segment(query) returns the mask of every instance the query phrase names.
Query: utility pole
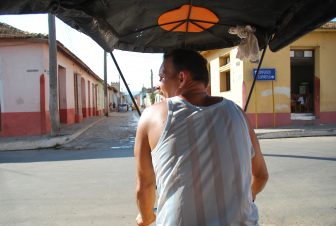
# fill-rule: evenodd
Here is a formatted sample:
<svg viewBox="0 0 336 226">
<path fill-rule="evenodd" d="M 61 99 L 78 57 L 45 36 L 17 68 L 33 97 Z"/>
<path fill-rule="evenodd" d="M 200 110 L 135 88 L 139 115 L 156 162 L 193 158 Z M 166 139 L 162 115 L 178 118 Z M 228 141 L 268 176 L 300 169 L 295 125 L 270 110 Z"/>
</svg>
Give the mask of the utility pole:
<svg viewBox="0 0 336 226">
<path fill-rule="evenodd" d="M 57 50 L 56 35 L 55 20 L 55 16 L 50 13 L 48 14 L 49 36 L 49 87 L 50 91 L 49 96 L 49 107 L 51 123 L 51 136 L 55 136 L 59 134 L 60 128 L 60 123 L 58 107 L 58 93 L 57 70 Z"/>
<path fill-rule="evenodd" d="M 153 92 L 153 72 L 151 68 L 151 89 Z"/>
<path fill-rule="evenodd" d="M 107 54 L 105 50 L 104 51 L 104 102 L 105 112 L 105 116 L 108 116 L 109 110 L 108 105 L 110 104 L 108 104 L 107 87 L 107 58 L 106 54 Z"/>
</svg>

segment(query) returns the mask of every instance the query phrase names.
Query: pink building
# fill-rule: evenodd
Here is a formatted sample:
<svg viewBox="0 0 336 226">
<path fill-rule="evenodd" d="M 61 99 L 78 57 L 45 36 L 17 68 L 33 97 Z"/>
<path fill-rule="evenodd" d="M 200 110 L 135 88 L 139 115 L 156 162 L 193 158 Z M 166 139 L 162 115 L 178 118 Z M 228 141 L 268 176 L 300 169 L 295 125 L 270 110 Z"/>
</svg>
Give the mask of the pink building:
<svg viewBox="0 0 336 226">
<path fill-rule="evenodd" d="M 49 77 L 48 73 L 49 63 L 48 37 L 45 35 L 28 33 L 17 29 L 8 25 L 0 23 L 0 123 L 0 136 L 12 136 L 35 135 L 50 133 L 49 95 Z M 104 102 L 103 81 L 86 65 L 68 49 L 57 41 L 58 85 L 59 115 L 61 123 L 69 124 L 79 122 L 84 118 L 103 114 Z M 114 93 L 112 89 L 111 96 Z"/>
</svg>

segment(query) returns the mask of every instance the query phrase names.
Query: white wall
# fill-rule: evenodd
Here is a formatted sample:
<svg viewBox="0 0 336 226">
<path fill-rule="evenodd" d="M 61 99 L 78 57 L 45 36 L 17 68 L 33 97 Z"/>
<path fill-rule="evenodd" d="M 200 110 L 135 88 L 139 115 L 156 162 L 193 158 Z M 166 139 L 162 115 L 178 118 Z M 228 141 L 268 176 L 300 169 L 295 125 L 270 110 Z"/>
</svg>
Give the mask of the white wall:
<svg viewBox="0 0 336 226">
<path fill-rule="evenodd" d="M 29 43 L 17 41 L 13 42 L 0 43 L 0 79 L 3 84 L 2 97 L 4 101 L 2 111 L 5 112 L 36 112 L 40 111 L 40 75 L 44 73 L 43 56 L 41 49 L 41 43 Z"/>
<path fill-rule="evenodd" d="M 40 112 L 40 78 L 41 74 L 45 74 L 45 90 L 46 98 L 45 102 L 47 111 L 49 111 L 49 56 L 48 43 L 45 41 L 37 42 L 17 41 L 13 40 L 0 43 L 0 81 L 4 84 L 0 88 L 1 108 L 3 112 Z M 93 77 L 71 59 L 58 50 L 58 65 L 64 67 L 66 72 L 66 109 L 75 109 L 74 86 L 74 74 L 76 73 L 82 76 L 85 81 L 85 93 L 86 103 L 88 106 L 88 81 L 90 81 L 90 107 L 93 107 L 93 101 L 92 84 L 100 84 L 98 92 L 98 104 L 103 109 L 103 91 L 101 83 Z"/>
</svg>

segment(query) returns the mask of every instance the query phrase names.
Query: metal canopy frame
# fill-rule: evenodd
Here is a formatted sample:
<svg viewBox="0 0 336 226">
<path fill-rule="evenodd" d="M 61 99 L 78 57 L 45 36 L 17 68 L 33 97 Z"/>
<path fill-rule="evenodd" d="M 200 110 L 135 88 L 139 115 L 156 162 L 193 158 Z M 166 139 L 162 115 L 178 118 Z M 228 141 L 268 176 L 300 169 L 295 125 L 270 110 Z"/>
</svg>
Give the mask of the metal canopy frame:
<svg viewBox="0 0 336 226">
<path fill-rule="evenodd" d="M 257 68 L 256 73 L 254 76 L 253 82 L 251 87 L 250 90 L 247 100 L 247 101 L 244 107 L 244 111 L 246 112 L 248 107 L 251 96 L 256 82 L 257 76 L 259 73 L 260 68 L 264 58 L 266 50 L 271 39 L 271 36 L 270 36 L 264 49 L 263 50 L 262 55 Z"/>
<path fill-rule="evenodd" d="M 112 51 L 110 51 L 110 54 L 115 65 L 119 73 L 121 78 L 122 78 L 124 84 L 132 100 L 133 104 L 134 104 L 139 115 L 140 117 L 141 115 L 141 113 L 139 108 L 134 98 L 132 93 L 131 92 L 127 83 L 122 72 L 114 55 Z M 119 91 L 120 93 L 120 90 Z"/>
</svg>

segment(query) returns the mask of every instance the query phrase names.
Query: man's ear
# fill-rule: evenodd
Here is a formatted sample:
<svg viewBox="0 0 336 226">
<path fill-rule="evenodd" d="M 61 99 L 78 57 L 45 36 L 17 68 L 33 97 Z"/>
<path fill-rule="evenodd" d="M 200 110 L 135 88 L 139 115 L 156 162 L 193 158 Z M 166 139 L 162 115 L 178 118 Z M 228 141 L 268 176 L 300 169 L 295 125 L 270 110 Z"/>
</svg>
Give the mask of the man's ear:
<svg viewBox="0 0 336 226">
<path fill-rule="evenodd" d="M 180 88 L 184 87 L 187 82 L 189 78 L 189 74 L 188 71 L 183 71 L 185 70 L 181 71 L 180 71 L 178 75 L 179 81 L 179 88 Z"/>
</svg>

